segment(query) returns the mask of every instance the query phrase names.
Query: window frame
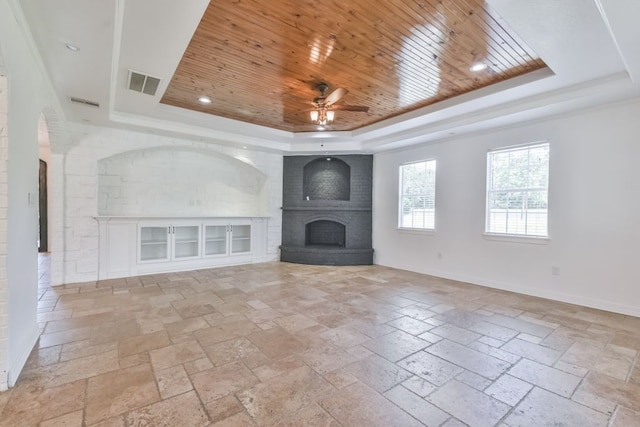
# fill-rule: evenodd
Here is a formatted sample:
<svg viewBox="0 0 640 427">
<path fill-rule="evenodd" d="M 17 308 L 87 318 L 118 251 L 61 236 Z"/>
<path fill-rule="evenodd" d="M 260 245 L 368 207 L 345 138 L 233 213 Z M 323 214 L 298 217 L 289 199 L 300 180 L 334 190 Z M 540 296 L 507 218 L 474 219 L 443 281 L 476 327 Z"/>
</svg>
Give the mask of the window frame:
<svg viewBox="0 0 640 427">
<path fill-rule="evenodd" d="M 398 196 L 397 211 L 398 215 L 397 226 L 397 230 L 403 232 L 425 234 L 432 234 L 435 232 L 436 224 L 436 212 L 437 170 L 437 159 L 432 158 L 423 159 L 401 163 L 398 167 L 399 180 L 398 187 Z M 405 198 L 404 188 L 404 167 L 411 165 L 418 164 L 423 162 L 424 164 L 433 163 L 434 174 L 433 185 L 433 224 L 429 227 L 411 227 L 403 226 L 403 206 Z M 418 195 L 423 197 L 426 195 Z M 410 195 L 415 197 L 417 195 Z"/>
<path fill-rule="evenodd" d="M 486 240 L 502 240 L 511 242 L 532 243 L 538 243 L 543 244 L 549 242 L 549 194 L 551 155 L 551 143 L 547 140 L 526 143 L 489 149 L 487 152 L 486 163 L 486 181 L 485 204 L 485 229 L 483 234 Z M 546 232 L 544 235 L 540 234 L 533 234 L 509 232 L 505 233 L 490 231 L 491 218 L 490 209 L 490 197 L 491 193 L 508 192 L 506 191 L 525 194 L 534 191 L 545 191 L 547 203 L 546 212 Z M 548 156 L 547 161 L 546 189 L 531 186 L 509 189 L 511 188 L 496 189 L 492 188 L 493 180 L 492 155 L 501 152 L 511 152 L 525 149 L 529 150 L 543 146 L 547 147 Z"/>
</svg>

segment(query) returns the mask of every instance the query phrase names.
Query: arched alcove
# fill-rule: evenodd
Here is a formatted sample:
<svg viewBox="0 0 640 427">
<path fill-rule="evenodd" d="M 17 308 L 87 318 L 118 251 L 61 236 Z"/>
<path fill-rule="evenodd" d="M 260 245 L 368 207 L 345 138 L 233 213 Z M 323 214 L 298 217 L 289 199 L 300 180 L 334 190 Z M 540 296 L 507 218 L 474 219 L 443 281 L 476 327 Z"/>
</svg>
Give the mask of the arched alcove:
<svg viewBox="0 0 640 427">
<path fill-rule="evenodd" d="M 170 146 L 125 152 L 98 161 L 98 215 L 173 216 L 259 216 L 268 211 L 268 201 L 266 195 L 266 176 L 259 170 L 237 159 L 220 153 L 196 148 Z"/>
<path fill-rule="evenodd" d="M 351 174 L 349 165 L 343 161 L 334 157 L 327 157 L 313 160 L 305 165 L 303 171 L 303 197 L 307 200 L 341 200 L 346 201 L 350 200 L 350 176 Z"/>
</svg>

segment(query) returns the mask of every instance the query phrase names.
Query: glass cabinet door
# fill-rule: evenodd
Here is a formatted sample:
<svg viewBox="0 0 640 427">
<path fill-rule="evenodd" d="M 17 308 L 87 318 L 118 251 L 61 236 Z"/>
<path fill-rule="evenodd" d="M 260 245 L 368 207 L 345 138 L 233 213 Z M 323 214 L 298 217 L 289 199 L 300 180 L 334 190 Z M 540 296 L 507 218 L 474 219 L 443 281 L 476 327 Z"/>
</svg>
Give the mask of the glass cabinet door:
<svg viewBox="0 0 640 427">
<path fill-rule="evenodd" d="M 169 259 L 169 248 L 170 226 L 140 226 L 140 245 L 139 249 L 140 257 L 140 261 L 161 261 Z"/>
<path fill-rule="evenodd" d="M 205 234 L 204 241 L 204 256 L 223 255 L 227 253 L 227 244 L 228 226 L 224 225 L 206 225 L 204 233 Z"/>
<path fill-rule="evenodd" d="M 189 226 L 173 226 L 174 238 L 174 259 L 198 257 L 199 253 L 200 239 L 199 241 L 200 227 L 197 225 Z"/>
<path fill-rule="evenodd" d="M 250 252 L 251 250 L 251 225 L 233 225 L 231 228 L 232 242 L 231 249 L 231 253 L 234 254 Z"/>
</svg>

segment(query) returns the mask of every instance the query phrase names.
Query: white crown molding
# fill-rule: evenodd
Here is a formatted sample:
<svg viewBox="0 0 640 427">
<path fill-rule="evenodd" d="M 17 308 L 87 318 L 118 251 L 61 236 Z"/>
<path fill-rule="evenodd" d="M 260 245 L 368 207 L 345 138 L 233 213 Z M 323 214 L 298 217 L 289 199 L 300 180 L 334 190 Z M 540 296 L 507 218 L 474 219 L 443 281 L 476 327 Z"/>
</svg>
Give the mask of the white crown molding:
<svg viewBox="0 0 640 427">
<path fill-rule="evenodd" d="M 334 132 L 314 132 L 296 133 L 277 130 L 257 125 L 166 106 L 161 107 L 163 115 L 173 115 L 178 120 L 169 120 L 116 111 L 112 111 L 109 118 L 113 124 L 173 135 L 231 145 L 250 146 L 255 149 L 286 153 L 363 152 L 376 152 L 396 149 L 412 145 L 449 139 L 454 135 L 460 135 L 503 127 L 604 104 L 640 96 L 640 88 L 632 83 L 625 72 L 545 92 L 533 91 L 531 96 L 499 102 L 505 97 L 503 87 L 492 88 L 493 94 L 485 96 L 483 91 L 458 97 L 431 107 L 399 116 L 395 124 L 376 124 L 356 131 Z M 180 121 L 186 116 L 194 117 L 196 122 L 208 121 L 209 126 L 201 126 Z M 527 78 L 533 85 L 548 73 L 538 73 Z M 511 82 L 514 88 L 523 89 L 515 83 Z"/>
</svg>

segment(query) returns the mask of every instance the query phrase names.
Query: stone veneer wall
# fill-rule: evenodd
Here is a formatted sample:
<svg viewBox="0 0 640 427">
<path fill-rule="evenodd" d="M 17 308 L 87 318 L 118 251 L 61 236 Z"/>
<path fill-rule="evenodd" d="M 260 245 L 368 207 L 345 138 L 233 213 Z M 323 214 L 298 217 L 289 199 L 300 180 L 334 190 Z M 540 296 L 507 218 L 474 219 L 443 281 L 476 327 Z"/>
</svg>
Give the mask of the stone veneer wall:
<svg viewBox="0 0 640 427">
<path fill-rule="evenodd" d="M 55 240 L 57 231 L 62 231 L 64 238 L 60 239 L 59 258 L 52 258 L 52 284 L 92 281 L 97 279 L 99 246 L 98 222 L 93 218 L 100 213 L 119 214 L 109 211 L 109 204 L 103 205 L 104 210 L 99 209 L 99 200 L 108 201 L 117 193 L 122 196 L 122 187 L 105 185 L 106 193 L 100 191 L 101 160 L 109 159 L 124 153 L 149 150 L 155 158 L 162 153 L 168 165 L 175 165 L 178 157 L 193 153 L 212 156 L 216 158 L 233 157 L 235 161 L 241 161 L 258 170 L 266 177 L 264 193 L 267 200 L 266 210 L 259 214 L 269 217 L 267 236 L 267 252 L 272 259 L 276 260 L 281 234 L 280 221 L 282 162 L 282 155 L 230 147 L 209 143 L 131 131 L 75 124 L 69 124 L 70 136 L 63 147 L 57 147 L 64 154 L 52 156 L 53 167 L 63 179 L 53 179 L 51 190 L 54 198 L 61 198 L 63 202 L 55 206 L 53 230 Z M 189 216 L 220 215 L 209 210 L 205 202 L 190 204 L 190 200 L 186 200 Z M 186 203 L 173 197 L 173 190 L 167 185 L 162 194 L 156 195 L 169 203 Z M 176 173 L 170 169 L 159 168 L 155 173 L 170 175 Z M 129 174 L 129 178 L 144 178 L 144 185 L 149 185 L 148 176 Z M 177 213 L 178 206 L 167 206 L 172 215 Z M 134 215 L 133 211 L 123 207 L 121 214 Z M 163 176 L 158 177 L 158 186 L 167 181 Z M 161 217 L 166 212 L 158 211 L 154 214 Z M 200 185 L 199 181 L 194 181 L 194 186 Z M 234 198 L 231 190 L 227 196 Z M 195 174 L 194 180 L 201 179 Z M 221 187 L 219 191 L 227 191 Z"/>
<path fill-rule="evenodd" d="M 98 214 L 103 215 L 139 215 L 154 216 L 161 212 L 165 216 L 266 216 L 268 212 L 267 176 L 256 168 L 231 156 L 210 150 L 185 147 L 160 147 L 126 152 L 98 161 Z"/>
<path fill-rule="evenodd" d="M 347 155 L 325 156 L 285 156 L 283 162 L 283 201 L 281 261 L 298 263 L 329 265 L 354 265 L 373 264 L 372 236 L 372 191 L 373 155 Z M 306 225 L 311 222 L 321 220 L 334 221 L 346 226 L 345 247 L 332 246 L 324 247 L 305 247 L 305 239 Z M 316 177 L 324 181 L 315 188 L 326 188 L 328 198 L 322 199 L 320 195 L 314 194 L 314 198 L 306 198 L 304 181 L 309 182 L 309 176 L 305 181 L 305 166 L 328 158 L 344 162 L 349 168 L 349 173 L 345 175 L 344 168 L 321 168 Z M 349 200 L 330 199 L 336 194 L 345 194 L 338 189 L 344 184 L 343 178 L 349 175 Z"/>
</svg>

